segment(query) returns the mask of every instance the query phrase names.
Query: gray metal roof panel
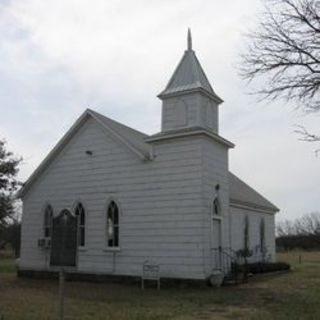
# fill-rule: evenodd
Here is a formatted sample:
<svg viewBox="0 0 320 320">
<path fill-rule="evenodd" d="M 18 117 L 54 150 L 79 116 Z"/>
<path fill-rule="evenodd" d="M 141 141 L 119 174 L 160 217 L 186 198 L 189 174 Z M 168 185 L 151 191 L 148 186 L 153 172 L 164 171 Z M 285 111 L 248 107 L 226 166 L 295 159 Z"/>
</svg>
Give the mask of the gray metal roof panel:
<svg viewBox="0 0 320 320">
<path fill-rule="evenodd" d="M 62 146 L 69 138 L 77 129 L 85 119 L 88 114 L 90 114 L 100 122 L 110 129 L 131 145 L 131 146 L 139 151 L 146 156 L 149 156 L 150 145 L 144 141 L 149 136 L 141 132 L 126 126 L 102 115 L 92 110 L 86 110 L 73 126 L 44 160 L 30 177 L 23 188 L 19 192 L 20 196 L 23 196 L 32 183 L 42 172 L 46 166 L 52 159 L 56 153 L 60 150 Z M 256 191 L 230 172 L 229 175 L 229 182 L 230 200 L 231 202 L 235 201 L 268 209 L 273 212 L 279 211 L 279 209 Z M 154 135 L 149 138 L 153 137 L 159 135 Z"/>
<path fill-rule="evenodd" d="M 233 173 L 229 172 L 229 191 L 230 201 L 233 202 L 233 201 L 241 203 L 250 205 L 251 204 L 255 206 L 268 209 L 274 213 L 280 210 L 273 204 L 261 195 L 255 190 L 236 176 Z"/>
<path fill-rule="evenodd" d="M 64 146 L 71 138 L 83 123 L 87 120 L 89 116 L 93 118 L 98 122 L 104 127 L 110 131 L 119 138 L 136 153 L 141 157 L 147 159 L 149 156 L 149 145 L 143 141 L 148 136 L 143 133 L 119 123 L 104 116 L 92 110 L 88 109 L 83 112 L 83 113 L 72 126 L 45 158 L 27 180 L 22 187 L 18 192 L 18 197 L 23 197 L 32 185 L 61 150 Z"/>
<path fill-rule="evenodd" d="M 148 137 L 148 135 L 139 131 L 124 125 L 101 114 L 97 112 L 90 109 L 89 111 L 98 119 L 105 125 L 110 128 L 129 143 L 131 146 L 138 150 L 147 157 L 149 155 L 150 145 L 144 142 L 144 139 Z"/>
<path fill-rule="evenodd" d="M 160 93 L 160 97 L 165 95 L 188 90 L 192 89 L 201 88 L 213 95 L 216 95 L 212 87 L 193 50 L 186 50 L 183 56 L 175 70 L 165 89 Z"/>
</svg>

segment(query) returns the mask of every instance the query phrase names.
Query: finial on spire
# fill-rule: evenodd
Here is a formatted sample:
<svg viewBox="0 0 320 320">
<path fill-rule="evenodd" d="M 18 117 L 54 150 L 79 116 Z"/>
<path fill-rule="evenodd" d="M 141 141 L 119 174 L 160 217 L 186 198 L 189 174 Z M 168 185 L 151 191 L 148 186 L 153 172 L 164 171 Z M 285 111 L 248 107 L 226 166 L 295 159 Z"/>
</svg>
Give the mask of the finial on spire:
<svg viewBox="0 0 320 320">
<path fill-rule="evenodd" d="M 188 46 L 188 50 L 191 51 L 192 49 L 192 42 L 191 31 L 189 27 L 188 29 L 188 36 L 187 40 Z"/>
</svg>

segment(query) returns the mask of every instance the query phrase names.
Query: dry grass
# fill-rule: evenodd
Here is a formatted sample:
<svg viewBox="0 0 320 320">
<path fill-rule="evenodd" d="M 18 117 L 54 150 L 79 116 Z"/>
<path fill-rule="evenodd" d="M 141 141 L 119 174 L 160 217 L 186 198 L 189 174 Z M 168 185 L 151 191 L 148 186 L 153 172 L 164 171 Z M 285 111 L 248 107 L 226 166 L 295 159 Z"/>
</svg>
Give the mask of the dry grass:
<svg viewBox="0 0 320 320">
<path fill-rule="evenodd" d="M 170 288 L 164 288 L 159 292 L 153 289 L 148 289 L 143 292 L 135 285 L 100 284 L 81 282 L 68 282 L 66 286 L 66 319 L 87 320 L 91 319 L 100 320 L 161 320 L 167 319 L 178 320 L 261 319 L 316 319 L 319 312 L 320 290 L 320 263 L 314 262 L 306 262 L 301 264 L 295 264 L 292 272 L 277 274 L 268 274 L 257 276 L 247 284 L 215 290 L 208 288 L 190 288 L 186 289 Z M 50 320 L 57 319 L 57 300 L 58 286 L 56 281 L 48 280 L 17 279 L 13 270 L 12 260 L 2 259 L 0 263 L 0 320 Z M 291 255 L 281 255 L 282 260 L 292 261 Z"/>
<path fill-rule="evenodd" d="M 320 263 L 320 251 L 307 251 L 295 250 L 297 251 L 282 252 L 277 254 L 277 260 L 287 262 L 291 264 L 296 264 L 301 262 L 302 263 L 309 263 L 307 262 L 316 263 Z"/>
</svg>

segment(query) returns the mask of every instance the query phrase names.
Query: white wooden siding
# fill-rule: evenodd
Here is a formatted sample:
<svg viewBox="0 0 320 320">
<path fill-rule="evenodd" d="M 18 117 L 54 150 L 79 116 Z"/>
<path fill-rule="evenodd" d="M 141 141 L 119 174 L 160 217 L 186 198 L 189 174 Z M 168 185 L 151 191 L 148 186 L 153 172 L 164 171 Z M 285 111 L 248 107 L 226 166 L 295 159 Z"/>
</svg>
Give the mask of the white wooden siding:
<svg viewBox="0 0 320 320">
<path fill-rule="evenodd" d="M 168 98 L 163 101 L 162 110 L 162 131 L 165 131 L 175 129 L 184 126 L 190 127 L 195 126 L 199 126 L 205 128 L 209 128 L 218 134 L 218 105 L 210 99 L 204 95 L 195 93 L 193 94 L 188 94 L 183 97 L 178 97 Z M 186 115 L 178 110 L 180 106 L 184 106 L 187 113 Z"/>
<path fill-rule="evenodd" d="M 230 247 L 229 216 L 229 209 L 228 164 L 228 148 L 208 138 L 204 138 L 202 141 L 202 165 L 203 197 L 203 230 L 204 260 L 204 273 L 208 276 L 212 269 L 212 249 L 218 247 L 220 243 L 213 243 L 212 239 L 218 239 L 212 233 L 212 204 L 216 192 L 215 188 L 218 183 L 220 187 L 218 194 L 221 208 L 221 247 Z"/>
<path fill-rule="evenodd" d="M 216 184 L 220 185 L 219 196 L 222 214 L 221 227 L 222 240 L 221 246 L 239 250 L 243 241 L 242 227 L 245 215 L 249 214 L 250 224 L 250 242 L 252 246 L 260 243 L 260 217 L 265 216 L 266 240 L 268 251 L 274 260 L 274 216 L 232 207 L 229 205 L 228 148 L 203 135 L 162 141 L 154 144 L 155 160 L 145 162 L 140 159 L 125 146 L 107 134 L 93 119 L 89 118 L 29 190 L 24 199 L 22 233 L 21 268 L 47 269 L 49 260 L 45 251 L 37 247 L 37 240 L 43 237 L 44 204 L 49 203 L 53 206 L 55 216 L 64 208 L 72 209 L 77 201 L 81 201 L 86 209 L 86 246 L 78 252 L 78 272 L 85 272 L 140 276 L 143 262 L 147 259 L 153 259 L 161 265 L 161 276 L 169 277 L 203 279 L 209 275 L 212 268 L 211 249 L 220 245 L 212 243 L 211 214 Z M 111 252 L 106 249 L 105 232 L 107 203 L 111 196 L 120 206 L 120 252 Z M 87 149 L 93 152 L 92 157 L 86 154 Z"/>
<path fill-rule="evenodd" d="M 218 107 L 217 103 L 216 103 L 207 97 L 203 95 L 199 95 L 200 101 L 199 107 L 200 117 L 200 126 L 205 127 L 207 127 L 212 130 L 216 133 L 218 133 L 219 129 L 219 120 Z"/>
<path fill-rule="evenodd" d="M 267 249 L 267 255 L 271 255 L 271 260 L 275 262 L 275 217 L 273 214 L 269 214 L 257 211 L 247 210 L 243 208 L 239 208 L 231 206 L 230 208 L 231 212 L 231 217 L 232 221 L 231 225 L 232 235 L 232 246 L 234 250 L 238 250 L 243 249 L 244 239 L 244 226 L 245 216 L 248 215 L 249 219 L 249 243 L 250 249 L 254 249 L 256 247 L 260 245 L 260 224 L 262 217 L 265 222 L 265 241 Z M 261 260 L 261 256 L 257 253 L 252 256 L 248 261 L 252 262 Z"/>
<path fill-rule="evenodd" d="M 75 201 L 82 201 L 86 210 L 86 246 L 78 252 L 78 271 L 83 272 L 111 273 L 122 275 L 140 275 L 144 260 L 151 258 L 156 260 L 161 266 L 162 277 L 203 278 L 203 253 L 202 246 L 203 224 L 201 217 L 202 211 L 202 174 L 201 145 L 198 137 L 158 143 L 155 147 L 156 159 L 152 162 L 143 162 L 124 146 L 107 136 L 94 120 L 89 119 L 33 186 L 24 199 L 24 208 L 22 234 L 21 268 L 45 268 L 47 263 L 44 251 L 37 247 L 37 239 L 43 237 L 43 203 L 48 202 L 52 204 L 56 216 L 63 208 L 73 208 Z M 120 223 L 120 252 L 109 252 L 105 250 L 105 225 L 106 203 L 110 196 L 116 199 L 121 206 Z M 94 154 L 90 157 L 84 152 L 90 149 Z"/>
<path fill-rule="evenodd" d="M 169 130 L 176 129 L 182 126 L 188 126 L 188 127 L 192 126 L 199 125 L 199 116 L 198 112 L 199 104 L 199 94 L 188 94 L 183 97 L 178 97 L 168 98 L 163 101 L 162 110 L 162 131 L 165 131 Z M 178 110 L 181 105 L 185 107 L 186 114 L 182 113 Z"/>
</svg>

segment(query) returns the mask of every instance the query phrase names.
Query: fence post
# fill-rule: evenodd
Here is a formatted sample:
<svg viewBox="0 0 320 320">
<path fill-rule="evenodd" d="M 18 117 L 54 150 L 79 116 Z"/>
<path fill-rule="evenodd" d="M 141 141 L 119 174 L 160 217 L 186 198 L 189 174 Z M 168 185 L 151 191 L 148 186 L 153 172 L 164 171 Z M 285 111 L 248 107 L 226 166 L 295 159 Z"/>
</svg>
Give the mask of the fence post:
<svg viewBox="0 0 320 320">
<path fill-rule="evenodd" d="M 64 270 L 61 266 L 59 273 L 59 320 L 63 320 L 64 318 L 64 289 L 65 275 Z"/>
</svg>

